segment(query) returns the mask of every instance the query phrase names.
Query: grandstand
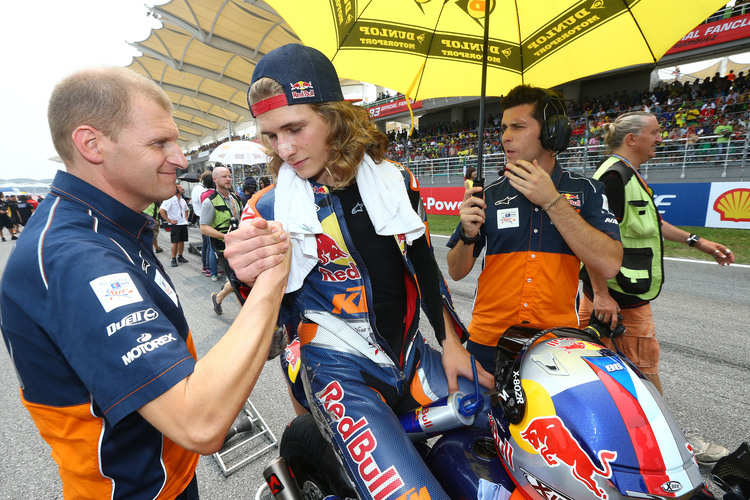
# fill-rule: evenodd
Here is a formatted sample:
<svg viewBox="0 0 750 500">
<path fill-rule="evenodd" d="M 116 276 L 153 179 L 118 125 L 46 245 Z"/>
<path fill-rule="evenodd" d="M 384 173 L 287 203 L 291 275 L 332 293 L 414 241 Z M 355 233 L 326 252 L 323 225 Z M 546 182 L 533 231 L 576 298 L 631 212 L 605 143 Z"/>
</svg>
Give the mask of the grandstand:
<svg viewBox="0 0 750 500">
<path fill-rule="evenodd" d="M 718 74 L 696 79 L 693 75 L 672 73 L 668 79 L 659 80 L 659 70 L 713 57 L 722 57 L 750 50 L 750 8 L 747 0 L 733 0 L 680 40 L 658 64 L 626 68 L 568 83 L 557 88 L 570 100 L 569 112 L 575 128 L 571 146 L 562 156 L 566 167 L 589 174 L 603 154 L 601 142 L 601 124 L 628 110 L 644 109 L 655 113 L 662 121 L 664 142 L 656 158 L 643 169 L 651 182 L 744 181 L 748 147 L 746 130 L 750 97 L 744 66 L 717 68 Z M 362 90 L 359 97 L 381 130 L 388 133 L 391 145 L 389 157 L 407 165 L 418 174 L 423 184 L 457 185 L 462 181 L 464 168 L 476 162 L 476 136 L 479 100 L 476 96 L 430 99 L 413 103 L 416 128 L 411 137 L 407 137 L 409 115 L 403 96 L 377 86 L 369 98 Z M 162 86 L 174 94 L 182 141 L 192 170 L 203 171 L 210 150 L 230 138 L 258 140 L 251 127 L 243 134 L 226 132 L 242 129 L 237 125 L 243 120 L 241 106 L 231 106 L 234 121 L 227 127 L 217 127 L 211 109 L 192 110 L 186 97 L 188 89 L 178 89 L 169 79 L 173 68 L 161 69 Z M 503 161 L 498 124 L 501 111 L 498 96 L 488 98 L 486 107 L 485 148 L 487 177 L 491 179 Z M 135 69 L 149 68 L 150 77 L 157 72 L 152 69 L 156 39 L 170 44 L 163 30 L 138 45 L 148 48 L 131 66 Z M 152 13 L 172 29 L 176 26 L 186 30 L 184 19 L 178 24 L 177 4 L 172 3 L 152 8 Z M 190 51 L 196 50 L 194 44 L 184 50 L 185 60 L 179 69 L 185 82 L 193 71 L 205 83 L 212 75 L 204 69 L 186 65 Z M 717 123 L 724 117 L 732 128 L 727 147 L 719 146 L 725 136 L 715 134 Z M 254 2 L 255 18 L 275 14 L 262 2 Z M 232 40 L 221 40 L 221 49 L 238 52 L 240 45 Z M 192 95 L 200 96 L 210 90 L 202 82 Z M 230 80 L 234 97 L 243 83 Z M 220 31 L 223 18 L 217 13 L 215 37 Z M 363 84 L 348 82 L 346 88 L 366 88 Z M 227 62 L 226 75 L 215 80 L 226 81 L 232 63 Z M 214 53 L 217 49 L 210 40 L 202 40 Z M 723 70 L 734 69 L 732 81 Z M 206 122 L 202 118 L 212 118 L 213 125 Z M 209 0 L 190 0 L 195 4 Z"/>
</svg>

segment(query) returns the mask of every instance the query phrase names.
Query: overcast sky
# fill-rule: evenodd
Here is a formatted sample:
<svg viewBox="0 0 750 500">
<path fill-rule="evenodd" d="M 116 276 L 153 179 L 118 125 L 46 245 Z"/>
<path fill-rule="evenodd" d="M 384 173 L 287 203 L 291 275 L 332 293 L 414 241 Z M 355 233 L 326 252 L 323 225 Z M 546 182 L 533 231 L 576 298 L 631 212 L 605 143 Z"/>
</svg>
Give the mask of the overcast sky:
<svg viewBox="0 0 750 500">
<path fill-rule="evenodd" d="M 62 78 L 80 68 L 97 65 L 127 66 L 140 53 L 126 43 L 140 41 L 148 37 L 151 29 L 161 26 L 151 17 L 147 17 L 145 4 L 164 4 L 165 0 L 43 0 L 34 2 L 10 1 L 3 4 L 4 25 L 0 33 L 0 44 L 3 48 L 3 76 L 0 80 L 2 118 L 0 122 L 0 179 L 28 178 L 49 180 L 62 165 L 48 160 L 57 155 L 50 139 L 46 116 L 47 102 L 53 87 Z"/>
</svg>

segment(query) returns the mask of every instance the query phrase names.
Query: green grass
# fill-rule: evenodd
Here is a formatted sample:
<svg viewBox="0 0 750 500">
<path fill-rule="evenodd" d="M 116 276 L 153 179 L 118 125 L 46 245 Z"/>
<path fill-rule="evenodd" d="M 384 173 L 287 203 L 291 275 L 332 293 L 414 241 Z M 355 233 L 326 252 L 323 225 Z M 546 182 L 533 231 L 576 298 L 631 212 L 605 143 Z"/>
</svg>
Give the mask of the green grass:
<svg viewBox="0 0 750 500">
<path fill-rule="evenodd" d="M 735 262 L 739 264 L 750 264 L 750 230 L 742 229 L 724 229 L 700 227 L 677 226 L 690 233 L 694 233 L 706 239 L 723 244 L 735 254 Z M 713 257 L 688 246 L 684 244 L 665 240 L 664 245 L 665 256 L 714 261 Z"/>
<path fill-rule="evenodd" d="M 709 240 L 721 243 L 731 249 L 735 255 L 736 263 L 745 264 L 750 264 L 750 230 L 740 229 L 723 229 L 700 227 L 678 226 L 689 233 L 694 233 Z M 665 256 L 713 261 L 712 257 L 682 243 L 664 241 Z M 459 217 L 450 215 L 428 215 L 427 217 L 431 233 L 436 234 L 451 235 L 459 223 Z"/>
</svg>

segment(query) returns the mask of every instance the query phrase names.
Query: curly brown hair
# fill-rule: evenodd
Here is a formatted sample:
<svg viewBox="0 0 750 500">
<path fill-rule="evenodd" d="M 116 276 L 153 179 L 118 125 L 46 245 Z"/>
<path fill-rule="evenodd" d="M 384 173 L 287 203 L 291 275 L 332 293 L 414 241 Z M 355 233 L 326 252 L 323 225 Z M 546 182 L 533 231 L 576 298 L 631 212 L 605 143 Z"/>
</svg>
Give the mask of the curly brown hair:
<svg viewBox="0 0 750 500">
<path fill-rule="evenodd" d="M 368 111 L 345 101 L 333 101 L 324 103 L 298 104 L 311 107 L 328 125 L 327 143 L 329 150 L 328 162 L 325 167 L 335 180 L 334 189 L 340 189 L 349 185 L 356 176 L 358 166 L 366 153 L 377 163 L 383 161 L 388 148 L 388 139 L 375 125 L 371 120 Z M 251 105 L 284 92 L 279 83 L 269 78 L 261 78 L 252 85 L 248 93 L 248 100 Z M 284 161 L 272 149 L 264 136 L 263 141 L 270 158 L 269 167 L 274 176 L 278 175 L 279 170 Z"/>
</svg>

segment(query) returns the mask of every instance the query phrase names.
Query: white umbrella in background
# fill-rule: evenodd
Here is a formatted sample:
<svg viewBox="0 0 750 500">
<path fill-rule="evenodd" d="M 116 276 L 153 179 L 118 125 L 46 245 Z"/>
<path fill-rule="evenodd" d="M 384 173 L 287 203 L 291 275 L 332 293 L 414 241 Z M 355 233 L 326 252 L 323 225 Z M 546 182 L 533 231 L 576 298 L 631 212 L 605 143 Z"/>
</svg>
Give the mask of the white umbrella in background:
<svg viewBox="0 0 750 500">
<path fill-rule="evenodd" d="M 230 141 L 217 146 L 209 155 L 208 161 L 215 162 L 230 166 L 234 185 L 238 186 L 242 181 L 239 174 L 238 176 L 231 165 L 247 165 L 266 164 L 269 160 L 261 145 L 255 142 L 249 141 Z"/>
<path fill-rule="evenodd" d="M 217 162 L 226 165 L 253 165 L 267 162 L 268 158 L 261 145 L 251 141 L 230 141 L 217 146 L 209 155 L 208 161 Z"/>
</svg>

